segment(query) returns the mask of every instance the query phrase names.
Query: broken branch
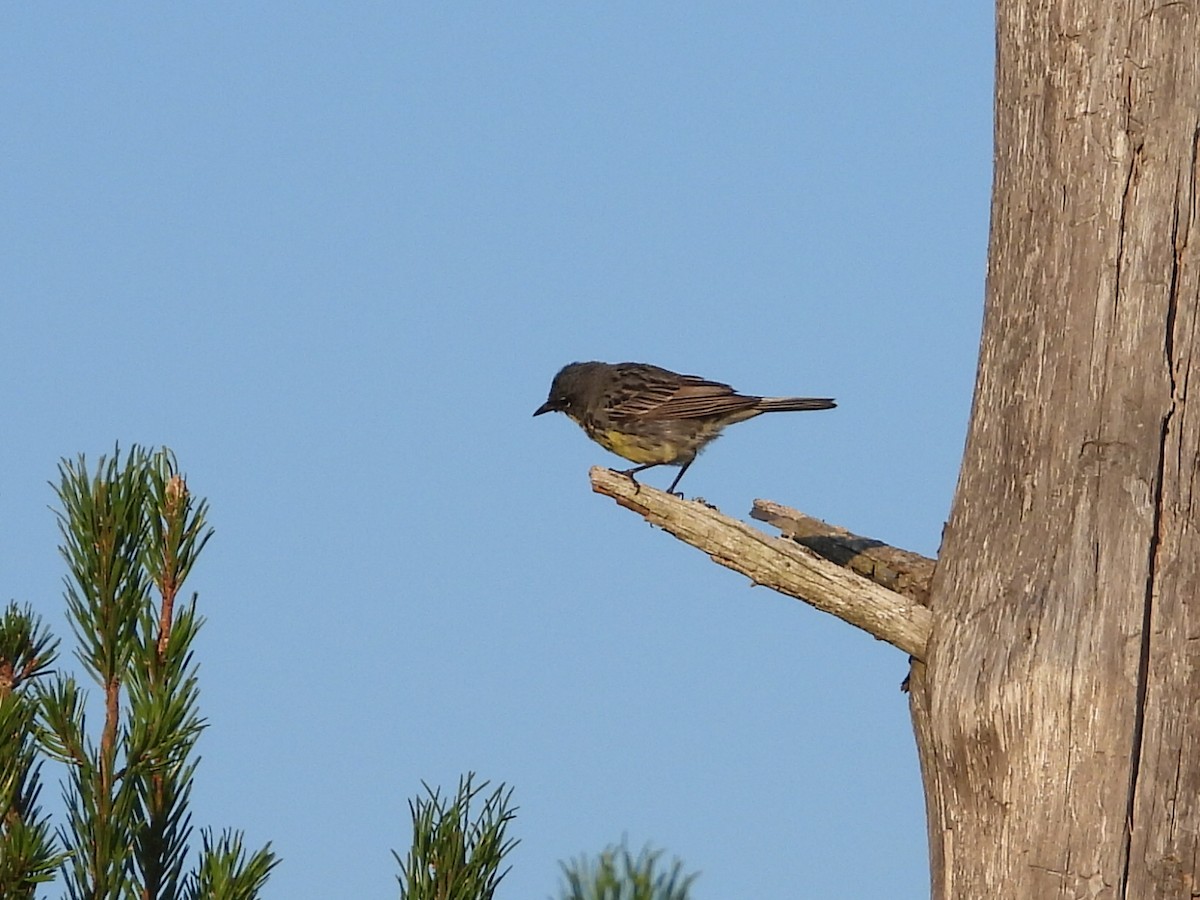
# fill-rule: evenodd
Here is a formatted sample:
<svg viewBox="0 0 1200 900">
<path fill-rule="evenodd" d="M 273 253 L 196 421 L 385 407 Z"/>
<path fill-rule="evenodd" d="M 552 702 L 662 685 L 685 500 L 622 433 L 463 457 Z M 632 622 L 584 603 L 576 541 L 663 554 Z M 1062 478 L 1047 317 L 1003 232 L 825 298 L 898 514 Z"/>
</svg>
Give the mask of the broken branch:
<svg viewBox="0 0 1200 900">
<path fill-rule="evenodd" d="M 821 556 L 793 541 L 768 535 L 699 501 L 689 501 L 633 481 L 628 476 L 596 466 L 590 472 L 593 489 L 709 555 L 715 561 L 747 576 L 756 584 L 765 585 L 840 618 L 922 660 L 932 621 L 931 611 L 910 598 L 882 586 Z"/>
</svg>

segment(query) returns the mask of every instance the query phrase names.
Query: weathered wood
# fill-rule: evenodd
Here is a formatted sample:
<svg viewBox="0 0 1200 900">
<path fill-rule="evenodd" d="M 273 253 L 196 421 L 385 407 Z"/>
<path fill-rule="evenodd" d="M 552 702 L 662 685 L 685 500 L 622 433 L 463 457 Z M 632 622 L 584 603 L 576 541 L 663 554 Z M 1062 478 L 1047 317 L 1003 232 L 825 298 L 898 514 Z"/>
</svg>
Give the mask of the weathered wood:
<svg viewBox="0 0 1200 900">
<path fill-rule="evenodd" d="M 904 596 L 880 586 L 788 540 L 767 535 L 699 501 L 689 501 L 640 483 L 612 470 L 594 466 L 590 473 L 593 488 L 710 556 L 715 561 L 745 575 L 757 584 L 765 585 L 832 614 L 918 658 L 923 657 L 931 617 L 929 610 Z"/>
<path fill-rule="evenodd" d="M 1200 132 L 1200 13 L 1195 2 L 1154 3 L 1117 0 L 999 0 L 995 172 L 985 320 L 973 413 L 960 480 L 930 599 L 935 619 L 924 677 L 913 682 L 913 711 L 927 796 L 934 889 L 937 900 L 991 897 L 1179 898 L 1200 896 L 1200 547 L 1191 497 L 1200 455 L 1200 418 L 1187 415 L 1187 388 L 1195 371 L 1200 243 L 1197 233 L 1197 136 Z"/>
<path fill-rule="evenodd" d="M 878 540 L 857 535 L 845 529 L 773 501 L 755 500 L 750 517 L 769 523 L 779 529 L 782 535 L 808 548 L 822 557 L 854 571 L 873 582 L 903 595 L 926 607 L 936 561 L 919 554 L 891 546 Z"/>
</svg>

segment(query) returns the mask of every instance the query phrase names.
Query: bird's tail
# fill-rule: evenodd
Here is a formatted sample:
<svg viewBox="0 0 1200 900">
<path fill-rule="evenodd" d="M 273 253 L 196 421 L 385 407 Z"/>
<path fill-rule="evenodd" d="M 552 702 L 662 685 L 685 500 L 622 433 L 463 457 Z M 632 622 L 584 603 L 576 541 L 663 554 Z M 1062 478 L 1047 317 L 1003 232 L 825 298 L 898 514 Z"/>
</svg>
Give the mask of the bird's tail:
<svg viewBox="0 0 1200 900">
<path fill-rule="evenodd" d="M 829 409 L 836 407 L 836 403 L 833 399 L 821 398 L 783 397 L 779 398 L 761 398 L 756 408 L 762 412 L 777 411 L 811 411 Z"/>
</svg>

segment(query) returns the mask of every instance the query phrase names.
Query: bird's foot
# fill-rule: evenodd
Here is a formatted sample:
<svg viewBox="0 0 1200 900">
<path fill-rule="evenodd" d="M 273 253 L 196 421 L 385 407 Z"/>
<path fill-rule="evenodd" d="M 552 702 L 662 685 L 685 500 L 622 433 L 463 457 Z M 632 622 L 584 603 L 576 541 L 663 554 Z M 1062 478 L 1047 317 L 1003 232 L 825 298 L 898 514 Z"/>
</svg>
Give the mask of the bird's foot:
<svg viewBox="0 0 1200 900">
<path fill-rule="evenodd" d="M 636 467 L 628 470 L 614 470 L 618 474 L 625 476 L 632 482 L 635 487 L 635 495 L 640 493 L 640 488 L 641 486 L 634 476 L 638 471 L 642 471 L 640 467 Z"/>
</svg>

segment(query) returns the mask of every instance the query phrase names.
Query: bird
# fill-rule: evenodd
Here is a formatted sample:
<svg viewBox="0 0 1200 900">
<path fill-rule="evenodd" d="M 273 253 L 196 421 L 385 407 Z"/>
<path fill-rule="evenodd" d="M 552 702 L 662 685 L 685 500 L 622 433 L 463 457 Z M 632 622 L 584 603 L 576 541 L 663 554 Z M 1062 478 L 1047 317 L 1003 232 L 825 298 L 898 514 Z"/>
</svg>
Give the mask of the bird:
<svg viewBox="0 0 1200 900">
<path fill-rule="evenodd" d="M 681 467 L 667 491 L 672 493 L 701 450 L 719 435 L 726 426 L 769 412 L 825 410 L 837 407 L 833 398 L 766 397 L 738 394 L 730 385 L 691 375 L 680 374 L 658 366 L 636 362 L 610 363 L 590 361 L 567 364 L 554 376 L 547 400 L 532 414 L 536 417 L 549 412 L 562 412 L 578 424 L 595 443 L 637 465 L 621 472 L 636 483 L 635 474 L 659 465 L 672 465 Z"/>
</svg>

